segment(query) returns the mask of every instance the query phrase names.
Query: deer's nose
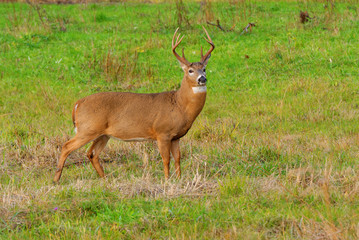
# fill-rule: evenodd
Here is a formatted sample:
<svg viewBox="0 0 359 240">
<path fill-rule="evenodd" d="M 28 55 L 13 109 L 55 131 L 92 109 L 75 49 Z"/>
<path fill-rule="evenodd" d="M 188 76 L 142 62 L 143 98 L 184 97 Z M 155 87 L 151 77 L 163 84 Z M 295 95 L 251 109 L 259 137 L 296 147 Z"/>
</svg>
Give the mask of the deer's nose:
<svg viewBox="0 0 359 240">
<path fill-rule="evenodd" d="M 205 84 L 207 80 L 205 76 L 201 76 L 198 80 L 198 84 L 200 85 L 204 85 Z"/>
</svg>

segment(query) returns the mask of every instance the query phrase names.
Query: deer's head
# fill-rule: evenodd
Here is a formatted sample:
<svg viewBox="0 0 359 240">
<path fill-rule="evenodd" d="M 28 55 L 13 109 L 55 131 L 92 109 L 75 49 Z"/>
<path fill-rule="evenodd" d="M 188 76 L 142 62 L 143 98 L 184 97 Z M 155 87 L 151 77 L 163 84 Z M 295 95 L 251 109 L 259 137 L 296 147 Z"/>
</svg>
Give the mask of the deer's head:
<svg viewBox="0 0 359 240">
<path fill-rule="evenodd" d="M 181 39 L 179 34 L 176 39 L 177 32 L 179 28 L 177 28 L 174 34 L 172 41 L 172 50 L 174 55 L 175 55 L 184 71 L 185 77 L 191 86 L 202 86 L 206 85 L 206 71 L 205 69 L 209 59 L 211 57 L 211 53 L 214 49 L 215 47 L 208 33 L 204 27 L 203 28 L 207 36 L 205 39 L 211 46 L 210 50 L 204 55 L 203 56 L 203 51 L 201 46 L 201 58 L 200 62 L 194 62 L 192 63 L 186 60 L 184 53 L 184 49 L 182 49 L 182 57 L 177 54 L 175 50 L 182 40 L 183 35 Z"/>
</svg>

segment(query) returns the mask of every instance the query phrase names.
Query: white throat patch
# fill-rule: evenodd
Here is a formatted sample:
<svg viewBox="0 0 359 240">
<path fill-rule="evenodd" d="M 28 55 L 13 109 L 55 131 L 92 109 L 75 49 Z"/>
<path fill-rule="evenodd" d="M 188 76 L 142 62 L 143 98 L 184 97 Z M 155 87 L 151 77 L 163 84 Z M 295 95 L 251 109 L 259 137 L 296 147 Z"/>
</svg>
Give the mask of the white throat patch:
<svg viewBox="0 0 359 240">
<path fill-rule="evenodd" d="M 192 87 L 193 93 L 196 93 L 194 94 L 199 93 L 206 92 L 207 91 L 207 87 L 205 86 L 199 86 L 195 87 Z"/>
</svg>

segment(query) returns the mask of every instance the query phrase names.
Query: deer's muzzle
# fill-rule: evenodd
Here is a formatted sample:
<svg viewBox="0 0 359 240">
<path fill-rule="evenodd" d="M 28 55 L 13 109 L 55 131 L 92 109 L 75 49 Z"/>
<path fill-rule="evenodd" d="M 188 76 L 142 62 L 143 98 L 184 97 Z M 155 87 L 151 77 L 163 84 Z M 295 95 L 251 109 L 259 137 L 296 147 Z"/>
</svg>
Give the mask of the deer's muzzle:
<svg viewBox="0 0 359 240">
<path fill-rule="evenodd" d="M 197 80 L 199 85 L 205 85 L 207 80 L 205 76 L 202 76 L 197 79 L 199 80 Z"/>
</svg>

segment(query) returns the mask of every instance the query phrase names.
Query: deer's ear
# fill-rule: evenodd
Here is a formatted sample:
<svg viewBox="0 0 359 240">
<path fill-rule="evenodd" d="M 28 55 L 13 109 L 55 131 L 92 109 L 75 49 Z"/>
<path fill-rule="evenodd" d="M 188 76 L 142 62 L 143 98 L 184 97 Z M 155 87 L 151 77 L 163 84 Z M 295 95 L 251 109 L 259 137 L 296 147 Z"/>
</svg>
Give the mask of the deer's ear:
<svg viewBox="0 0 359 240">
<path fill-rule="evenodd" d="M 185 70 L 186 72 L 187 67 L 188 68 L 186 64 L 180 61 L 178 61 L 180 65 L 184 72 Z"/>
<path fill-rule="evenodd" d="M 206 67 L 206 65 L 207 65 L 209 60 L 211 56 L 211 54 L 208 55 L 208 56 L 203 62 L 204 67 Z"/>
</svg>

